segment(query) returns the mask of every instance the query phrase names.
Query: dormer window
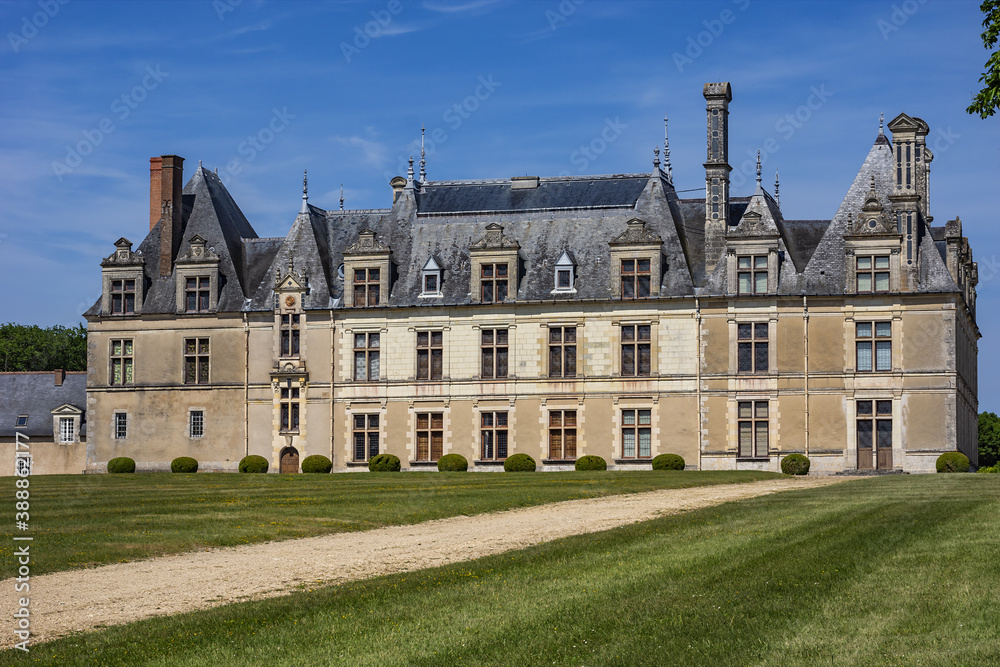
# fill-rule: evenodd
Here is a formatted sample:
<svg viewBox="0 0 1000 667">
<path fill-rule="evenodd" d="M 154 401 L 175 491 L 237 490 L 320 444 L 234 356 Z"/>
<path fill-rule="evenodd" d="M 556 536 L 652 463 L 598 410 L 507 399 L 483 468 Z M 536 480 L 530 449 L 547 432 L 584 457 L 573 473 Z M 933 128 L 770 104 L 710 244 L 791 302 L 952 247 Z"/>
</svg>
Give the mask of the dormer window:
<svg viewBox="0 0 1000 667">
<path fill-rule="evenodd" d="M 519 266 L 519 244 L 505 234 L 503 226 L 496 223 L 487 224 L 485 236 L 470 247 L 471 270 L 471 279 L 470 292 L 475 303 L 499 303 L 516 299 L 518 288 L 517 282 Z"/>
<path fill-rule="evenodd" d="M 354 270 L 353 291 L 353 304 L 356 307 L 373 306 L 379 305 L 380 299 L 380 280 L 381 272 L 379 268 L 362 268 Z"/>
<path fill-rule="evenodd" d="M 662 248 L 663 242 L 659 236 L 647 228 L 645 222 L 637 218 L 632 218 L 627 223 L 626 231 L 613 239 L 609 243 L 611 259 L 610 263 L 612 296 L 621 299 L 632 299 L 654 297 L 658 296 L 663 268 Z"/>
<path fill-rule="evenodd" d="M 442 296 L 441 287 L 441 277 L 442 271 L 441 267 L 432 255 L 426 262 L 422 270 L 422 289 L 420 297 L 428 297 L 432 298 Z"/>
<path fill-rule="evenodd" d="M 102 299 L 102 310 L 104 314 L 115 316 L 133 315 L 140 312 L 143 299 L 143 259 L 139 254 L 131 250 L 131 242 L 121 237 L 116 243 L 116 251 L 102 261 L 103 294 Z"/>
<path fill-rule="evenodd" d="M 186 312 L 208 312 L 210 300 L 210 287 L 211 281 L 209 276 L 186 277 L 185 288 L 185 306 Z"/>
<path fill-rule="evenodd" d="M 737 264 L 738 294 L 766 294 L 768 290 L 768 255 L 742 255 L 737 258 Z"/>
<path fill-rule="evenodd" d="M 857 292 L 888 292 L 890 288 L 890 259 L 888 255 L 867 255 L 856 257 L 856 266 Z"/>
<path fill-rule="evenodd" d="M 389 248 L 377 240 L 375 232 L 369 229 L 364 229 L 359 234 L 359 239 L 344 251 L 344 268 L 346 280 L 350 284 L 345 285 L 345 306 L 354 308 L 373 307 L 388 303 L 390 294 L 390 281 L 392 272 L 391 253 Z"/>
<path fill-rule="evenodd" d="M 176 260 L 176 295 L 177 313 L 205 313 L 216 312 L 218 305 L 219 265 L 220 259 L 213 249 L 207 245 L 207 241 L 198 234 L 189 239 L 187 250 Z"/>
<path fill-rule="evenodd" d="M 559 258 L 555 266 L 554 285 L 553 293 L 568 292 L 570 293 L 575 292 L 575 264 L 572 258 L 567 251 L 564 251 Z"/>
</svg>

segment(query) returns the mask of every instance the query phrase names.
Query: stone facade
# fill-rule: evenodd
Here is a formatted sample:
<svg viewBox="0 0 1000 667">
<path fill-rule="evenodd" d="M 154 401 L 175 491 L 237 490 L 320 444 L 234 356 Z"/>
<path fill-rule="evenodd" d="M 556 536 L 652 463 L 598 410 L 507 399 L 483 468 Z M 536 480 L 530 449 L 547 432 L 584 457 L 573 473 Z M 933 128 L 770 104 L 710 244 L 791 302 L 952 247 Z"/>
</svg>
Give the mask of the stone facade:
<svg viewBox="0 0 1000 667">
<path fill-rule="evenodd" d="M 526 452 L 548 469 L 568 469 L 579 456 L 597 454 L 619 469 L 646 469 L 656 454 L 679 453 L 692 469 L 776 469 L 786 453 L 806 453 L 821 474 L 858 469 L 932 471 L 938 454 L 958 449 L 976 461 L 976 267 L 958 219 L 934 228 L 927 207 L 929 176 L 925 122 L 902 114 L 890 123 L 892 142 L 880 131 L 836 214 L 829 220 L 784 220 L 778 200 L 758 185 L 752 197 L 733 197 L 728 190 L 728 108 L 731 87 L 707 84 L 706 198 L 682 200 L 674 190 L 669 163 L 642 174 L 456 181 L 393 178 L 390 209 L 325 211 L 304 202 L 286 238 L 260 239 L 215 174 L 200 167 L 180 194 L 176 186 L 183 160 L 175 155 L 151 159 L 151 229 L 134 253 L 124 238 L 104 264 L 106 294 L 88 313 L 88 470 L 101 471 L 113 456 L 132 456 L 144 470 L 166 470 L 175 456 L 194 456 L 203 470 L 234 470 L 243 455 L 262 454 L 275 470 L 293 471 L 311 453 L 331 457 L 336 470 L 359 469 L 375 453 L 395 453 L 409 469 L 433 468 L 437 456 L 459 452 L 478 470 L 497 470 L 505 455 Z M 111 289 L 127 290 L 132 276 L 132 292 L 117 302 Z M 130 375 L 115 375 L 127 357 Z"/>
</svg>

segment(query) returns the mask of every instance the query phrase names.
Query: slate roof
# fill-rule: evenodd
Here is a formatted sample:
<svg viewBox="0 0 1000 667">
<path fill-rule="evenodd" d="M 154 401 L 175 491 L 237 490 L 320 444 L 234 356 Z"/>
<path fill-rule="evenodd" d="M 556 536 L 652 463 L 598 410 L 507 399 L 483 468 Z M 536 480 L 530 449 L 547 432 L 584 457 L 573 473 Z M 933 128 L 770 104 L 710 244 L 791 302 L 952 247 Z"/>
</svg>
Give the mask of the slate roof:
<svg viewBox="0 0 1000 667">
<path fill-rule="evenodd" d="M 0 373 L 0 437 L 13 438 L 16 432 L 22 432 L 30 438 L 52 439 L 53 435 L 52 410 L 64 404 L 70 404 L 84 411 L 81 421 L 81 439 L 86 435 L 86 372 L 67 372 L 62 386 L 56 386 L 53 372 Z M 28 415 L 27 428 L 15 429 L 16 417 L 23 414 Z"/>
<path fill-rule="evenodd" d="M 498 223 L 519 246 L 517 300 L 610 299 L 609 242 L 625 231 L 627 221 L 635 216 L 646 222 L 647 231 L 663 240 L 664 272 L 659 293 L 664 297 L 724 294 L 726 262 L 719 262 L 712 276 L 704 275 L 704 198 L 679 198 L 669 178 L 656 167 L 654 173 L 527 178 L 454 181 L 407 182 L 390 209 L 327 211 L 308 204 L 295 216 L 285 238 L 259 238 L 216 174 L 199 167 L 185 188 L 181 254 L 197 233 L 220 258 L 219 312 L 272 310 L 275 273 L 286 271 L 290 260 L 309 287 L 302 303 L 307 310 L 342 307 L 345 280 L 339 274 L 344 250 L 357 240 L 362 229 L 374 230 L 378 242 L 392 249 L 393 282 L 386 306 L 432 306 L 470 303 L 470 247 L 484 236 L 487 224 Z M 865 201 L 873 175 L 879 201 L 888 211 L 893 172 L 892 145 L 880 132 L 835 214 L 828 220 L 785 220 L 776 199 L 761 189 L 751 197 L 730 197 L 729 232 L 739 234 L 740 222 L 752 210 L 780 239 L 779 293 L 842 294 L 845 285 L 844 238 L 849 213 L 857 215 Z M 144 259 L 148 287 L 142 313 L 174 313 L 175 277 L 159 277 L 159 223 L 136 249 Z M 957 291 L 943 260 L 941 228 L 931 228 L 920 218 L 916 241 L 922 252 L 920 290 Z M 564 251 L 576 262 L 576 293 L 553 293 L 555 264 Z M 433 256 L 442 268 L 441 298 L 420 298 L 423 265 Z M 86 315 L 100 315 L 100 301 Z"/>
</svg>

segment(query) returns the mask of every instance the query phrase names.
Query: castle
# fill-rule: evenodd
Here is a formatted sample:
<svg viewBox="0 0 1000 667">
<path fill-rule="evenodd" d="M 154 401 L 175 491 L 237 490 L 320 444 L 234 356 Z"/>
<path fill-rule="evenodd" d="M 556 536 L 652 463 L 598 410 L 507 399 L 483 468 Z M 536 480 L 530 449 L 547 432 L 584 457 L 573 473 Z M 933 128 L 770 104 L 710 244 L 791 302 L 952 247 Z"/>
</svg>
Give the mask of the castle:
<svg viewBox="0 0 1000 667">
<path fill-rule="evenodd" d="M 141 470 L 165 470 L 176 456 L 194 456 L 205 470 L 233 470 L 246 454 L 262 454 L 276 471 L 297 473 L 302 457 L 322 453 L 340 470 L 362 467 L 378 452 L 397 455 L 406 469 L 432 469 L 442 454 L 461 453 L 474 469 L 495 470 L 509 454 L 528 453 L 545 469 L 570 469 L 580 455 L 600 455 L 616 469 L 643 469 L 658 453 L 680 453 L 690 468 L 778 470 L 781 456 L 798 451 L 810 457 L 813 471 L 932 471 L 939 453 L 958 450 L 977 460 L 977 270 L 959 218 L 935 227 L 928 208 L 931 153 L 926 122 L 901 113 L 880 131 L 832 219 L 785 220 L 778 198 L 758 184 L 750 197 L 731 196 L 728 145 L 729 83 L 706 83 L 705 196 L 682 199 L 674 189 L 668 144 L 647 173 L 441 181 L 428 180 L 423 166 L 391 181 L 391 207 L 361 210 L 323 210 L 310 204 L 304 186 L 301 208 L 285 238 L 259 238 L 217 175 L 200 166 L 183 186 L 183 159 L 172 154 L 150 159 L 150 232 L 136 248 L 123 237 L 102 264 L 103 296 L 88 312 L 86 470 L 101 471 L 111 457 L 132 456 Z"/>
</svg>

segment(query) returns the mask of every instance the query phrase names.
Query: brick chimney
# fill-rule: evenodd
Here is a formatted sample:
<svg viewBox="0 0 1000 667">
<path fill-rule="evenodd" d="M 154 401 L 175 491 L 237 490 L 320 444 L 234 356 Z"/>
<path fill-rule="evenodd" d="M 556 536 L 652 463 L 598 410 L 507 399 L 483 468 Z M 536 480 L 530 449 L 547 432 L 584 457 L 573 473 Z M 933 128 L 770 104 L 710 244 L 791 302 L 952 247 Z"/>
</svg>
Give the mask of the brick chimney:
<svg viewBox="0 0 1000 667">
<path fill-rule="evenodd" d="M 66 375 L 65 369 L 56 369 L 54 372 L 54 386 L 59 387 L 63 385 Z"/>
<path fill-rule="evenodd" d="M 183 206 L 182 192 L 183 188 L 183 158 L 175 155 L 165 155 L 150 160 L 151 186 L 150 198 L 151 202 L 151 224 L 156 225 L 153 221 L 154 212 L 152 208 L 154 197 L 159 200 L 159 214 L 157 220 L 163 219 L 160 232 L 160 276 L 169 276 L 172 272 L 172 265 L 180 243 L 182 231 L 181 227 Z M 158 185 L 153 175 L 158 166 L 160 177 Z"/>
<path fill-rule="evenodd" d="M 162 174 L 161 176 L 163 157 L 150 157 L 150 164 L 150 232 L 154 228 L 161 215 L 161 184 Z"/>
</svg>

